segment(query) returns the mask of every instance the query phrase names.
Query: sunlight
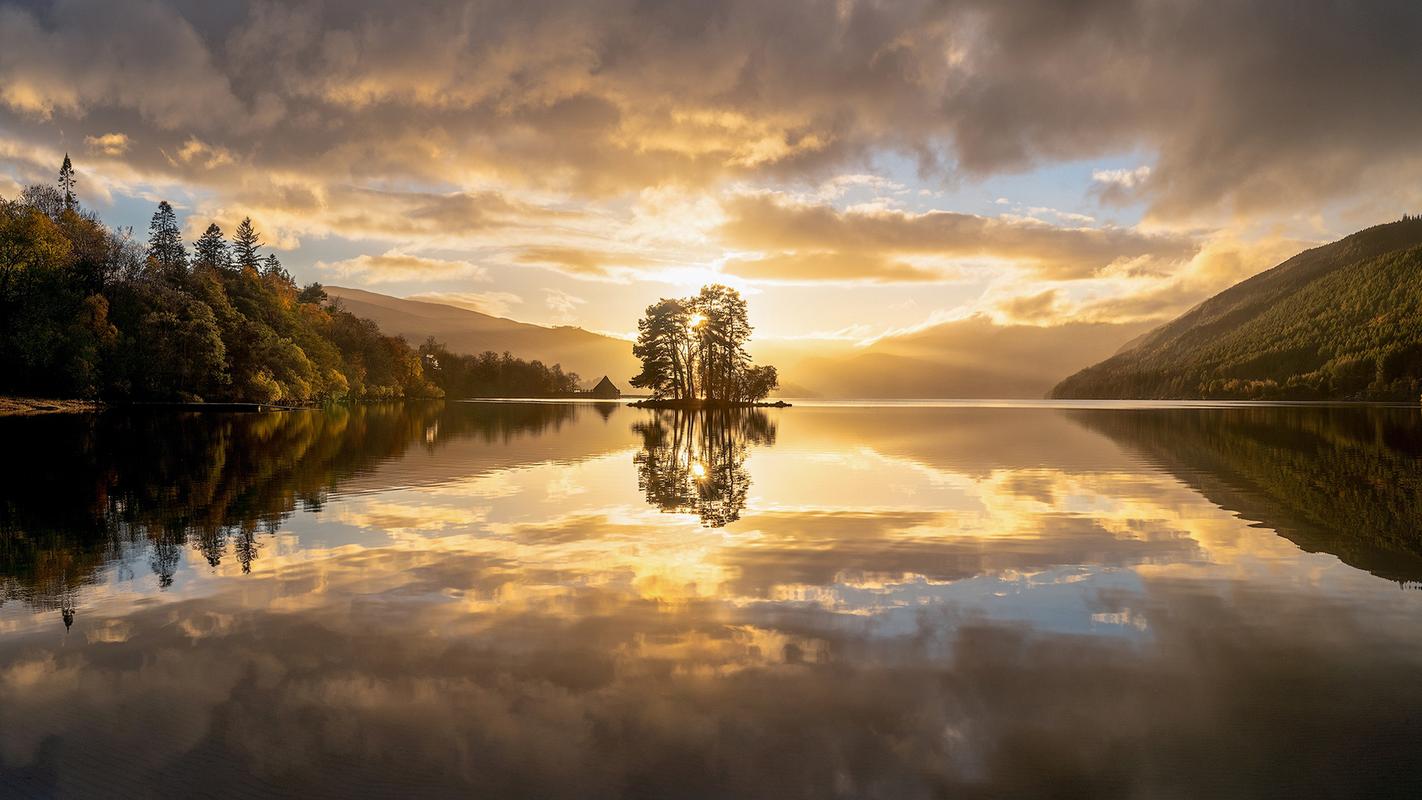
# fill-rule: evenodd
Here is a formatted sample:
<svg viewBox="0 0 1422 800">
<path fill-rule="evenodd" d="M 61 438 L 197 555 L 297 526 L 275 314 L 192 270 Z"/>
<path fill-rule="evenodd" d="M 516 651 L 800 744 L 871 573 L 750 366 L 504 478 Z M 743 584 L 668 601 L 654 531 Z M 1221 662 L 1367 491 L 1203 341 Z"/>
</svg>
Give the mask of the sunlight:
<svg viewBox="0 0 1422 800">
<path fill-rule="evenodd" d="M 688 318 L 688 327 L 694 329 L 704 324 L 707 319 L 705 315 L 699 312 L 695 312 Z"/>
<path fill-rule="evenodd" d="M 699 480 L 705 478 L 707 471 L 703 464 L 696 462 L 692 462 L 690 466 L 690 470 L 693 477 Z"/>
</svg>

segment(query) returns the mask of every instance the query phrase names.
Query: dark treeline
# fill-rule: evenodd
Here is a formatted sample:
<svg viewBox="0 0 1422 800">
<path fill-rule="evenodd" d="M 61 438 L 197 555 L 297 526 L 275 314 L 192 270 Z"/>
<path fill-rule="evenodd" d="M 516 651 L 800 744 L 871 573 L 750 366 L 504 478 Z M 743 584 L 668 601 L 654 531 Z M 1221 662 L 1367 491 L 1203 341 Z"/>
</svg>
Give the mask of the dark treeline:
<svg viewBox="0 0 1422 800">
<path fill-rule="evenodd" d="M 66 155 L 56 186 L 29 186 L 15 200 L 0 199 L 0 393 L 105 399 L 111 401 L 234 401 L 289 404 L 478 394 L 480 379 L 493 373 L 500 392 L 540 393 L 577 379 L 560 370 L 501 356 L 495 372 L 482 369 L 488 358 L 446 357 L 435 364 L 399 338 L 382 335 L 375 324 L 330 304 L 319 283 L 298 288 L 275 254 L 263 252 L 263 240 L 249 218 L 243 220 L 229 240 L 215 222 L 188 248 L 174 209 L 164 200 L 153 216 L 145 243 L 127 229 L 109 229 L 77 200 L 75 171 Z"/>
<path fill-rule="evenodd" d="M 558 363 L 548 368 L 540 360 L 526 361 L 512 357 L 508 352 L 501 354 L 490 351 L 477 355 L 462 355 L 453 353 L 430 337 L 418 350 L 428 374 L 450 397 L 545 397 L 573 394 L 578 388 L 580 378 L 577 373 L 565 372 Z"/>
</svg>

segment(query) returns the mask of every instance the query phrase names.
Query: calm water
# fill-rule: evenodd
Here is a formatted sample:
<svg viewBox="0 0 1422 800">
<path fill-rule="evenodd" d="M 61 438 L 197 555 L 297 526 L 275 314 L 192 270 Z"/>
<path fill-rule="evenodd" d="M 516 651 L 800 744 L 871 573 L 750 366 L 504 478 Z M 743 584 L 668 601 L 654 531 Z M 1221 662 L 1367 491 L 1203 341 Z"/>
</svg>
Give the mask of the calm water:
<svg viewBox="0 0 1422 800">
<path fill-rule="evenodd" d="M 1422 776 L 1422 408 L 808 407 L 732 415 L 674 416 L 610 405 L 470 403 L 255 415 L 122 414 L 0 419 L 0 796 L 262 795 L 1047 797 L 1416 796 Z"/>
</svg>

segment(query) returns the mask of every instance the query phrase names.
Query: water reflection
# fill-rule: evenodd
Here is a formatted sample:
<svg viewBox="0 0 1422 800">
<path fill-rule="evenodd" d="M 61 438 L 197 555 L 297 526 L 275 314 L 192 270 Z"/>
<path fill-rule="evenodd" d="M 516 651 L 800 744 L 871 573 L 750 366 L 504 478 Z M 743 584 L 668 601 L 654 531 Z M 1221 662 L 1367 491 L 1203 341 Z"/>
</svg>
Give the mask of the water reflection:
<svg viewBox="0 0 1422 800">
<path fill-rule="evenodd" d="M 6 464 L 0 494 L 6 604 L 0 608 L 0 710 L 24 724 L 0 725 L 0 796 L 216 794 L 595 797 L 658 796 L 1411 796 L 1422 775 L 1412 735 L 1422 711 L 1422 592 L 1397 590 L 1415 550 L 1417 411 L 1368 409 L 1065 411 L 1053 409 L 797 409 L 737 416 L 659 414 L 614 406 L 535 404 L 380 406 L 300 415 L 0 420 L 0 435 L 36 454 L 28 469 Z M 250 529 L 253 550 L 244 561 L 237 539 Z"/>
<path fill-rule="evenodd" d="M 744 466 L 751 445 L 774 445 L 777 428 L 764 412 L 754 409 L 719 410 L 654 412 L 652 418 L 635 424 L 632 429 L 641 436 L 642 448 L 635 457 L 638 485 L 645 494 L 647 502 L 668 513 L 695 513 L 706 527 L 721 527 L 738 519 L 746 504 L 751 479 Z"/>
<path fill-rule="evenodd" d="M 67 621 L 78 593 L 106 565 L 146 551 L 148 564 L 161 587 L 168 587 L 186 550 L 195 549 L 213 568 L 230 558 L 248 573 L 263 544 L 297 508 L 319 512 L 330 491 L 382 462 L 403 457 L 413 448 L 435 449 L 456 440 L 509 444 L 525 436 L 555 432 L 574 418 L 575 407 L 551 404 L 489 404 L 452 408 L 436 402 L 340 407 L 325 411 L 267 414 L 117 413 L 0 420 L 0 437 L 19 457 L 0 460 L 0 604 L 17 598 L 40 608 L 63 609 Z"/>
<path fill-rule="evenodd" d="M 1422 432 L 1422 411 L 1414 407 L 1256 407 L 1211 409 L 1174 409 L 1109 413 L 1078 412 L 1073 417 L 1084 426 L 1105 433 L 1122 444 L 1145 453 L 1214 502 L 1283 535 L 1307 551 L 1333 554 L 1348 564 L 1403 583 L 1422 582 Z"/>
</svg>

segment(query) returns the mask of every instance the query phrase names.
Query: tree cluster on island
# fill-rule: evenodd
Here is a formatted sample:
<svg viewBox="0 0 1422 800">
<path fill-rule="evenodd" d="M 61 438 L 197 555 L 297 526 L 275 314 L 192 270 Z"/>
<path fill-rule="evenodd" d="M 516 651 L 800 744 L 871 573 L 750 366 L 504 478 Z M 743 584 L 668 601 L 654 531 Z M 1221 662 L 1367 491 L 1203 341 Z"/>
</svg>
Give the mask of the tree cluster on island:
<svg viewBox="0 0 1422 800">
<path fill-rule="evenodd" d="M 745 346 L 752 332 L 746 302 L 733 288 L 710 284 L 693 297 L 662 299 L 648 307 L 638 326 L 638 338 L 632 351 L 642 362 L 642 372 L 630 380 L 631 386 L 650 390 L 652 405 L 687 407 L 753 405 L 761 401 L 779 385 L 775 367 L 753 365 Z"/>
<path fill-rule="evenodd" d="M 293 404 L 481 394 L 479 380 L 492 375 L 494 393 L 531 395 L 565 391 L 577 378 L 554 367 L 504 356 L 455 356 L 413 348 L 402 339 L 383 335 L 373 321 L 350 314 L 328 299 L 319 283 L 298 287 L 274 253 L 263 253 L 264 244 L 250 217 L 242 220 L 230 240 L 214 222 L 188 248 L 175 209 L 164 200 L 153 215 L 146 243 L 136 238 L 131 229 L 107 229 L 94 212 L 80 207 L 75 169 L 66 154 L 56 184 L 29 186 L 13 201 L 0 197 L 0 393 L 114 401 L 213 401 Z"/>
</svg>

